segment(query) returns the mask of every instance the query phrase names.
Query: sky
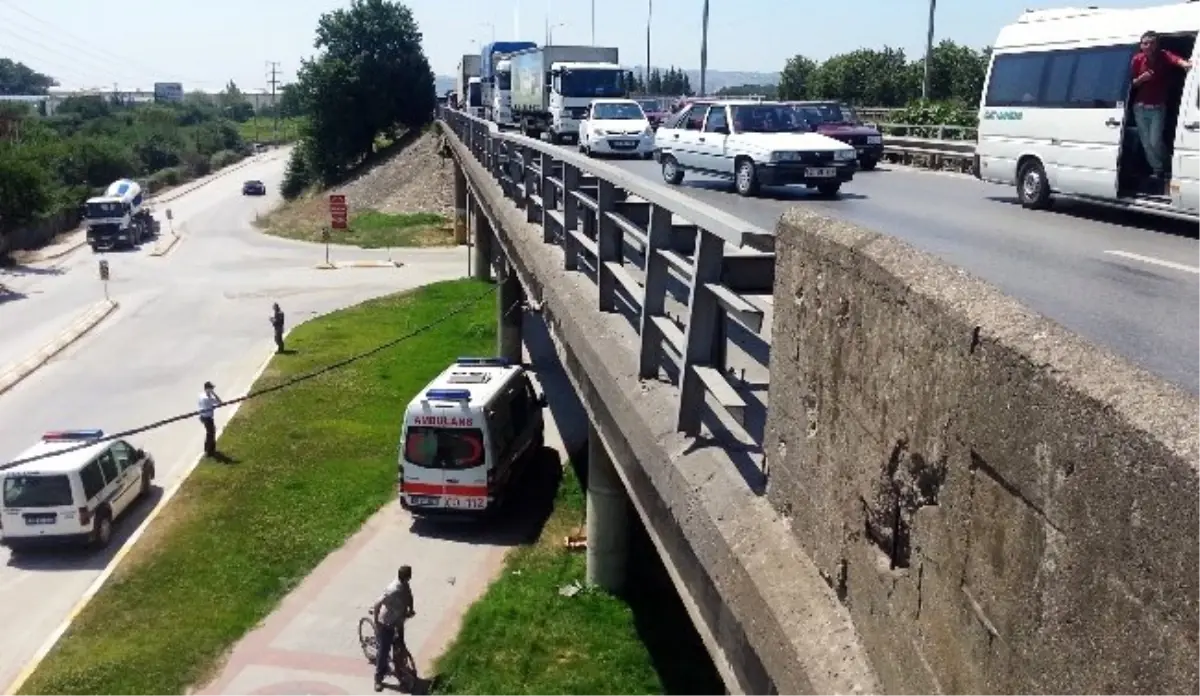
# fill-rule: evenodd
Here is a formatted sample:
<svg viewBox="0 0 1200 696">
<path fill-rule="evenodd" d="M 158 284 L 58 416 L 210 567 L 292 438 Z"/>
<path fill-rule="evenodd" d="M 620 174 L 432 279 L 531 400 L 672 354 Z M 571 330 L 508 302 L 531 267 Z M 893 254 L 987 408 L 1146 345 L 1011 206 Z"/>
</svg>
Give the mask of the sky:
<svg viewBox="0 0 1200 696">
<path fill-rule="evenodd" d="M 56 77 L 65 88 L 150 89 L 155 81 L 182 82 L 185 90 L 219 90 L 232 78 L 244 92 L 267 90 L 271 61 L 276 61 L 280 81 L 293 80 L 301 58 L 312 56 L 315 25 L 321 13 L 349 5 L 349 0 L 162 0 L 140 5 L 111 4 L 92 0 L 0 0 L 0 55 Z M 788 57 L 800 53 L 817 59 L 863 47 L 893 45 L 914 57 L 923 54 L 929 0 L 860 0 L 844 3 L 808 0 L 710 0 L 709 69 L 778 72 Z M 592 0 L 408 0 L 424 35 L 424 48 L 437 75 L 452 75 L 461 55 L 492 39 L 544 41 L 547 15 L 557 44 L 592 43 Z M 937 3 L 936 37 L 980 47 L 990 44 L 1000 28 L 1028 8 L 1099 4 L 1108 7 L 1141 7 L 1167 4 L 1167 0 L 942 0 Z M 651 64 L 698 69 L 702 0 L 659 0 L 653 3 Z M 595 3 L 595 43 L 619 48 L 622 64 L 644 64 L 648 0 L 604 0 Z"/>
</svg>

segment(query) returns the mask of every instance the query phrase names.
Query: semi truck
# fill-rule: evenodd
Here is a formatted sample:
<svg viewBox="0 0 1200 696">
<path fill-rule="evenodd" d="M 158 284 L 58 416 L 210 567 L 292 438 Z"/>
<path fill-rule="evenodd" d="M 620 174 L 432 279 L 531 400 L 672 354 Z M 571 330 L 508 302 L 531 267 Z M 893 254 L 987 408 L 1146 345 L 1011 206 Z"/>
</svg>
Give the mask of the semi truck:
<svg viewBox="0 0 1200 696">
<path fill-rule="evenodd" d="M 123 247 L 133 248 L 150 238 L 157 232 L 158 226 L 146 204 L 142 189 L 137 182 L 127 179 L 114 181 L 102 195 L 88 199 L 84 205 L 84 209 L 87 227 L 86 238 L 93 251 Z"/>
<path fill-rule="evenodd" d="M 480 59 L 481 100 L 484 106 L 485 118 L 505 127 L 512 124 L 511 107 L 511 63 L 506 56 L 514 52 L 536 48 L 537 43 L 528 41 L 507 41 L 487 43 L 481 50 Z"/>
<path fill-rule="evenodd" d="M 483 117 L 483 108 L 480 74 L 480 55 L 474 54 L 464 54 L 458 66 L 457 77 L 457 91 L 459 108 L 472 116 Z"/>
<path fill-rule="evenodd" d="M 536 138 L 547 132 L 552 143 L 578 142 L 579 123 L 593 98 L 626 98 L 633 77 L 619 66 L 618 48 L 589 46 L 547 46 L 516 52 L 509 56 L 512 79 L 512 117 L 524 135 Z"/>
</svg>

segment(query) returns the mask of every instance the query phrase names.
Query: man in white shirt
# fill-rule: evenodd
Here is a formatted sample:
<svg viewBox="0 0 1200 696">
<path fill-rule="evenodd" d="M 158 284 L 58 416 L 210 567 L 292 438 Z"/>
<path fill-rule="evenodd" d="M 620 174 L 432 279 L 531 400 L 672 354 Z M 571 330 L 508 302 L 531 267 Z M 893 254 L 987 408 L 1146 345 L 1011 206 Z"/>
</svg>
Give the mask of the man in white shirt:
<svg viewBox="0 0 1200 696">
<path fill-rule="evenodd" d="M 203 391 L 198 400 L 199 418 L 205 430 L 205 437 L 204 450 L 206 456 L 211 457 L 216 456 L 216 432 L 214 420 L 214 409 L 222 403 L 220 398 L 215 392 L 215 386 L 210 382 L 206 381 L 203 386 Z"/>
</svg>

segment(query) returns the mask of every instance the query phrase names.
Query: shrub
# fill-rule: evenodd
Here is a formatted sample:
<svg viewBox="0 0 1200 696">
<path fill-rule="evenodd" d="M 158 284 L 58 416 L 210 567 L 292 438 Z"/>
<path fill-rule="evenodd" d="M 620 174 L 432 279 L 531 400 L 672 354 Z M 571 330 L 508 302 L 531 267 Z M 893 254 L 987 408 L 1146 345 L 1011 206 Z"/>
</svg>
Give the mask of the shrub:
<svg viewBox="0 0 1200 696">
<path fill-rule="evenodd" d="M 243 157 L 243 153 L 232 150 L 221 150 L 212 155 L 210 160 L 211 170 L 215 171 L 231 165 L 240 161 Z"/>
<path fill-rule="evenodd" d="M 288 200 L 292 200 L 298 197 L 316 182 L 316 178 L 309 160 L 309 144 L 308 140 L 302 140 L 297 145 L 290 156 L 281 187 L 281 195 Z"/>
</svg>

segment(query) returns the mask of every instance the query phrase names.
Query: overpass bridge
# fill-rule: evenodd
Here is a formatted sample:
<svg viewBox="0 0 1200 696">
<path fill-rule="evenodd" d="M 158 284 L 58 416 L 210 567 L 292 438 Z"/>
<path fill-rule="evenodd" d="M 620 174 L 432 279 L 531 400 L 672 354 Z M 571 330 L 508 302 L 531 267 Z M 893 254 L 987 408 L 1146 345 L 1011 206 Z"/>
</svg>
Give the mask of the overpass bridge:
<svg viewBox="0 0 1200 696">
<path fill-rule="evenodd" d="M 474 273 L 498 281 L 499 353 L 520 359 L 520 311 L 540 312 L 589 418 L 588 580 L 620 592 L 628 563 L 628 525 L 645 525 L 730 693 L 956 692 L 1197 692 L 1197 401 L 1193 395 L 1052 323 L 982 282 L 906 244 L 853 224 L 795 208 L 770 227 L 618 167 L 497 129 L 459 112 L 441 111 L 438 118 L 456 174 L 456 205 L 475 242 Z"/>
</svg>

